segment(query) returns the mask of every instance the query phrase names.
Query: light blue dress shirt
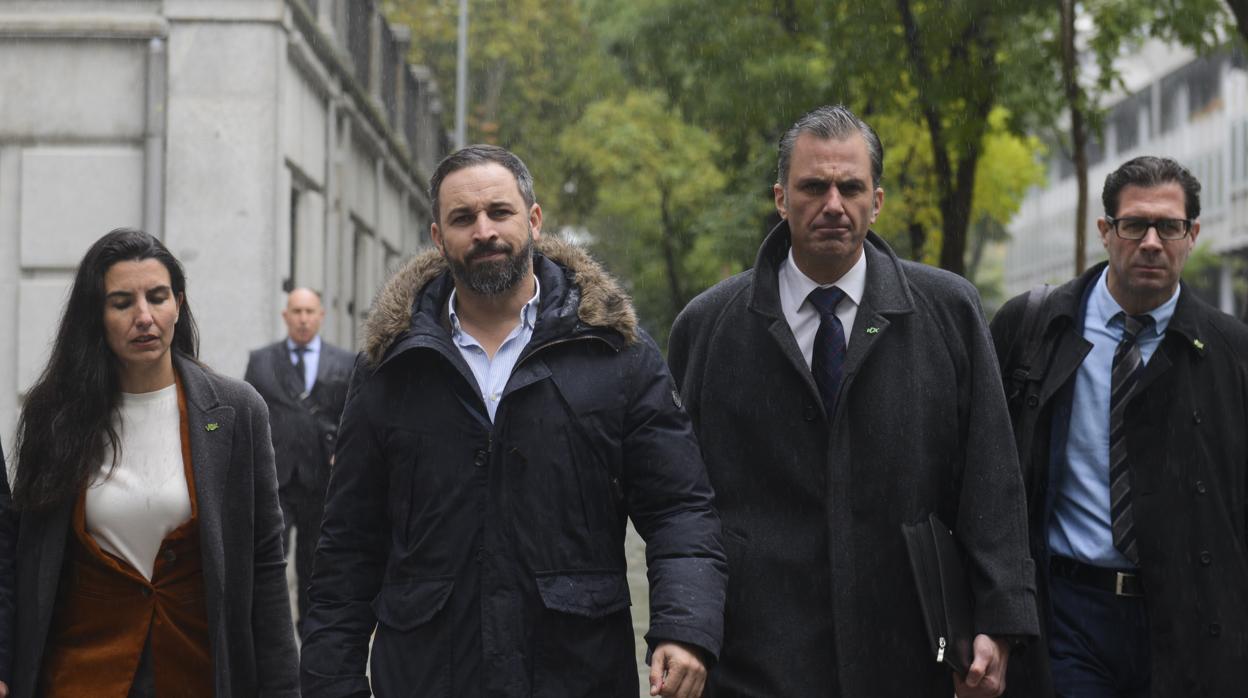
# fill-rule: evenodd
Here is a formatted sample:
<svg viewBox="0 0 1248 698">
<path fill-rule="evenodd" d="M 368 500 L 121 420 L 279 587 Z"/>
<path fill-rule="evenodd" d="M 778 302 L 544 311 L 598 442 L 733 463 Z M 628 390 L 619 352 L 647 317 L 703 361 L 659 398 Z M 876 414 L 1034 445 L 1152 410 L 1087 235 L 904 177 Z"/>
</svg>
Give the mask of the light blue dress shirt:
<svg viewBox="0 0 1248 698">
<path fill-rule="evenodd" d="M 1063 467 L 1058 475 L 1052 522 L 1049 528 L 1048 540 L 1051 552 L 1102 567 L 1126 569 L 1134 566 L 1113 546 L 1110 513 L 1109 461 L 1109 410 L 1113 356 L 1123 334 L 1122 308 L 1109 293 L 1106 270 L 1096 282 L 1087 299 L 1082 336 L 1093 345 L 1077 371 Z M 1159 345 L 1174 311 L 1179 295 L 1177 287 L 1171 298 L 1147 314 L 1153 317 L 1155 324 L 1140 331 L 1138 341 L 1143 364 L 1147 363 Z"/>
<path fill-rule="evenodd" d="M 453 341 L 473 373 L 491 421 L 493 421 L 501 398 L 512 371 L 523 350 L 532 337 L 540 298 L 540 283 L 534 275 L 535 293 L 520 311 L 520 321 L 504 341 L 491 359 L 478 341 L 462 328 L 455 309 L 456 291 L 452 292 L 448 302 Z"/>
<path fill-rule="evenodd" d="M 322 341 L 318 334 L 308 343 L 303 357 L 304 361 L 304 392 L 310 393 L 315 384 L 319 363 L 319 357 Z M 298 357 L 295 351 L 296 343 L 288 337 L 286 341 L 289 359 L 292 365 L 298 364 Z"/>
</svg>

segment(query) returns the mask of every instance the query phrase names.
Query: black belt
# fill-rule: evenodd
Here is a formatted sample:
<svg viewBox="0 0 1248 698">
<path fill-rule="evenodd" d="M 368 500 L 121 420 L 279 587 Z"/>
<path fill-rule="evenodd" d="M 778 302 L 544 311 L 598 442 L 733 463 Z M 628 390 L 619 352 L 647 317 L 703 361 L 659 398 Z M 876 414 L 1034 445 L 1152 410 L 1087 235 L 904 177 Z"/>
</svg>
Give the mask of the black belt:
<svg viewBox="0 0 1248 698">
<path fill-rule="evenodd" d="M 1118 570 L 1094 566 L 1064 556 L 1054 555 L 1050 557 L 1050 571 L 1052 575 L 1080 584 L 1125 597 L 1142 597 L 1144 593 L 1143 583 L 1138 571 Z"/>
</svg>

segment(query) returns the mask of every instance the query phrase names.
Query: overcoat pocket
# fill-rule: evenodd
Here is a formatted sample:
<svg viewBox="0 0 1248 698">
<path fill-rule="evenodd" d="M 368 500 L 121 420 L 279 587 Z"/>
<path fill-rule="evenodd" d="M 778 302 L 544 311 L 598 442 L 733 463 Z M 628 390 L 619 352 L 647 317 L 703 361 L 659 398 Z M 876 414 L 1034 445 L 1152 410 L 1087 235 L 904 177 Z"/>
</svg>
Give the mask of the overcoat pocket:
<svg viewBox="0 0 1248 698">
<path fill-rule="evenodd" d="M 630 604 L 629 592 L 624 571 L 605 571 L 537 574 L 536 583 L 544 610 L 540 615 L 535 632 L 534 698 L 630 698 L 638 693 L 631 618 L 627 610 Z"/>
<path fill-rule="evenodd" d="M 453 589 L 453 580 L 449 578 L 437 578 L 433 579 L 416 579 L 386 584 L 371 605 L 379 622 L 394 630 L 405 632 L 429 622 L 445 605 Z"/>
<path fill-rule="evenodd" d="M 544 606 L 548 609 L 591 618 L 599 618 L 628 607 L 631 603 L 626 578 L 623 572 L 608 572 L 602 573 L 556 574 L 538 576 L 536 581 Z"/>
</svg>

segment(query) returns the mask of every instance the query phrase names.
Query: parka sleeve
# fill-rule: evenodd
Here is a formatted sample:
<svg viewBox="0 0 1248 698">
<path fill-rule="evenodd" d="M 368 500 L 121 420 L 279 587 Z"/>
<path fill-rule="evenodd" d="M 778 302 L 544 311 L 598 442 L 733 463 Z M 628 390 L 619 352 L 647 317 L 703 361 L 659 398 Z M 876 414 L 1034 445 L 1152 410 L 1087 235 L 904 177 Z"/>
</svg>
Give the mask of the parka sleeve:
<svg viewBox="0 0 1248 698">
<path fill-rule="evenodd" d="M 251 423 L 254 494 L 254 564 L 252 598 L 252 630 L 255 646 L 257 678 L 259 695 L 267 697 L 298 697 L 298 657 L 294 637 L 283 547 L 284 524 L 277 493 L 277 481 L 267 408 L 258 395 L 251 391 L 254 402 L 250 409 Z"/>
<path fill-rule="evenodd" d="M 720 520 L 713 506 L 713 494 L 689 418 L 681 404 L 681 398 L 656 346 L 647 335 L 627 351 L 634 353 L 624 440 L 625 493 L 630 516 L 646 544 L 647 572 L 650 585 L 650 627 L 646 637 L 651 648 L 663 640 L 685 642 L 705 650 L 709 661 L 718 656 L 723 634 L 723 613 L 727 580 L 727 564 L 721 541 Z"/>
<path fill-rule="evenodd" d="M 387 509 L 387 473 L 367 410 L 367 387 L 363 385 L 371 372 L 359 358 L 356 365 L 341 422 L 333 469 L 328 487 L 321 533 L 317 546 L 309 592 L 309 615 L 304 621 L 304 641 L 301 666 L 301 682 L 304 698 L 337 698 L 372 695 L 365 673 L 371 635 L 378 621 L 371 605 L 379 591 L 385 567 L 390 533 Z"/>
</svg>

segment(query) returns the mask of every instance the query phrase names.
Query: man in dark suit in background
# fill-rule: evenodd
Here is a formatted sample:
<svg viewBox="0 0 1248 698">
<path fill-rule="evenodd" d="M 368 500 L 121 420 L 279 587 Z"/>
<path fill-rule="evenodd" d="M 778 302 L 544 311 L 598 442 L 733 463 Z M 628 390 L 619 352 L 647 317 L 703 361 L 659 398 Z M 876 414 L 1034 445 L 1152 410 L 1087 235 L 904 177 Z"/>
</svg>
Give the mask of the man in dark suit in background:
<svg viewBox="0 0 1248 698">
<path fill-rule="evenodd" d="M 306 586 L 311 577 L 312 565 L 339 422 L 343 410 L 354 359 L 350 352 L 324 342 L 318 334 L 325 313 L 319 294 L 307 288 L 299 288 L 290 292 L 283 316 L 289 335 L 282 340 L 251 352 L 245 378 L 260 394 L 268 405 L 276 460 L 280 502 L 286 525 L 287 554 L 291 526 L 298 530 L 294 552 L 300 629 L 307 610 Z"/>
</svg>

